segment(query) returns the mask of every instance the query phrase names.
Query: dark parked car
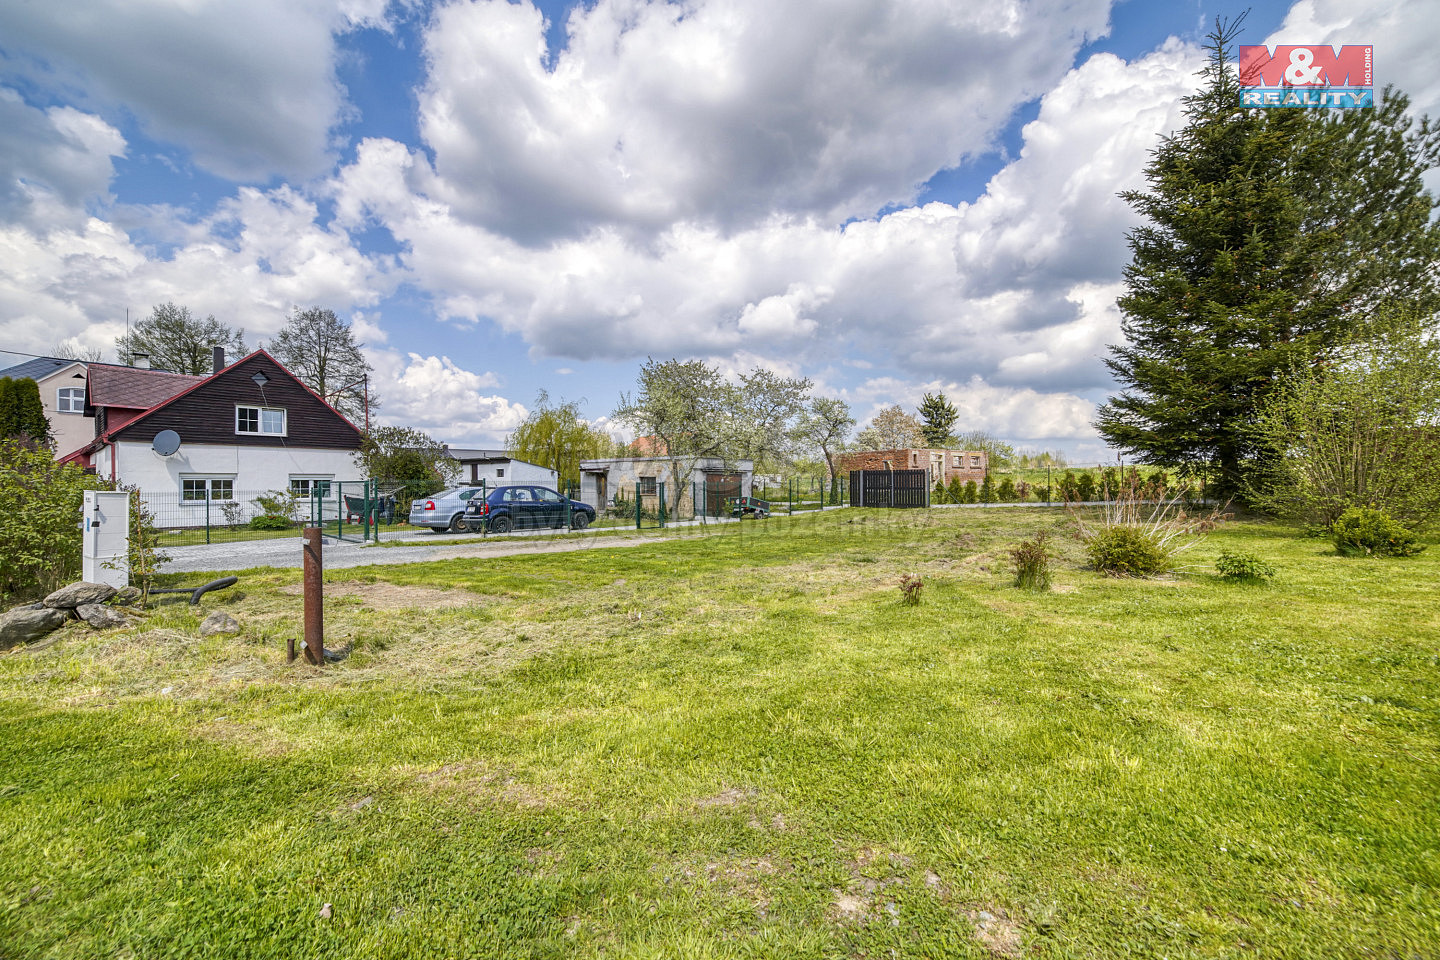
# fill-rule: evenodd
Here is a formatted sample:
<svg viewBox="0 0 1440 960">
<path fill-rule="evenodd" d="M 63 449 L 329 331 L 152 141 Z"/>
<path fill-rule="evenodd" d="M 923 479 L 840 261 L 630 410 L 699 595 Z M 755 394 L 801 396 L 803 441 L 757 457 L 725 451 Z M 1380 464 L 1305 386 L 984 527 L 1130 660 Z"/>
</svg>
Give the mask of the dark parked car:
<svg viewBox="0 0 1440 960">
<path fill-rule="evenodd" d="M 596 511 L 587 504 L 569 499 L 549 488 L 525 485 L 512 485 L 494 488 L 484 500 L 477 496 L 471 499 L 466 508 L 465 521 L 470 527 L 476 527 L 483 521 L 490 532 L 505 533 L 515 529 L 560 528 L 565 527 L 567 511 L 573 528 L 579 530 L 584 529 L 595 519 Z"/>
</svg>

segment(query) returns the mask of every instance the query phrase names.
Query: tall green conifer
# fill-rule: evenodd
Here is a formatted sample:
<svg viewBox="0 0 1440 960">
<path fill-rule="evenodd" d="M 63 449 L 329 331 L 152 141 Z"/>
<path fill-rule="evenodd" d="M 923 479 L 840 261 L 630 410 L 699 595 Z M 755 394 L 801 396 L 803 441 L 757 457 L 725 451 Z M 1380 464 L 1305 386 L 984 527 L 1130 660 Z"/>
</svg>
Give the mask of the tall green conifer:
<svg viewBox="0 0 1440 960">
<path fill-rule="evenodd" d="M 1427 121 L 1411 124 L 1406 97 L 1387 89 L 1372 110 L 1241 109 L 1230 46 L 1241 24 L 1216 22 L 1202 90 L 1187 99 L 1187 127 L 1160 143 L 1146 171 L 1149 188 L 1121 194 L 1147 221 L 1130 234 L 1132 261 L 1126 270 L 1127 293 L 1119 299 L 1126 342 L 1112 347 L 1107 364 L 1123 390 L 1101 407 L 1095 426 L 1109 443 L 1142 462 L 1215 467 L 1222 491 L 1233 493 L 1260 451 L 1249 437 L 1256 410 L 1282 374 L 1294 366 L 1322 366 L 1341 344 L 1367 337 L 1369 320 L 1386 301 L 1403 300 L 1430 314 L 1440 305 L 1440 228 L 1429 219 L 1436 202 L 1423 189 L 1421 175 L 1436 164 L 1440 140 Z"/>
</svg>

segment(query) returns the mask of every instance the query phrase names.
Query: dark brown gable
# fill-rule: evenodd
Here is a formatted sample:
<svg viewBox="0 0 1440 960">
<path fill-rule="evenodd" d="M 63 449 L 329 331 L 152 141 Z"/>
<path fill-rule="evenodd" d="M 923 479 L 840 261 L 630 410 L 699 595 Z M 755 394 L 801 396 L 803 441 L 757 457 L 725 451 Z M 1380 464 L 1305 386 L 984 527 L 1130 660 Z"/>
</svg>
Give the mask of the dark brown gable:
<svg viewBox="0 0 1440 960">
<path fill-rule="evenodd" d="M 227 444 L 242 446 L 282 446 L 345 449 L 357 449 L 362 438 L 358 429 L 316 396 L 264 352 L 256 352 L 163 404 L 116 431 L 114 440 L 150 442 L 160 431 L 168 429 L 179 433 L 182 443 Z M 286 436 L 236 432 L 236 409 L 238 405 L 286 410 Z M 262 386 L 253 379 L 260 372 L 267 380 Z"/>
</svg>

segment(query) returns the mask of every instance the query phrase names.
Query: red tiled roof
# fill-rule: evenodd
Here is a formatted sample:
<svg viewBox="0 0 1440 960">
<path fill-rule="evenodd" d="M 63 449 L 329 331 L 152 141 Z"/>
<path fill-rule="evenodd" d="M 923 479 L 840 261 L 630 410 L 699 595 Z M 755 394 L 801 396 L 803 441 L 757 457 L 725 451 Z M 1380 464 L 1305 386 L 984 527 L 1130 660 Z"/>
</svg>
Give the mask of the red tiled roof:
<svg viewBox="0 0 1440 960">
<path fill-rule="evenodd" d="M 96 364 L 89 368 L 87 403 L 95 407 L 119 407 L 131 409 L 148 409 L 171 398 L 206 379 L 206 377 L 177 374 L 162 371 Z"/>
</svg>

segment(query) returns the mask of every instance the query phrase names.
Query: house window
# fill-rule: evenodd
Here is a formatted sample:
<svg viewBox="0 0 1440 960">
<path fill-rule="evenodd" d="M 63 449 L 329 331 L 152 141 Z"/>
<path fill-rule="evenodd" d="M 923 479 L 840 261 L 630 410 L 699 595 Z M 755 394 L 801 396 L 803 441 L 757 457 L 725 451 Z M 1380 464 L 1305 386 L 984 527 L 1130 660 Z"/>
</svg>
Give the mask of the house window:
<svg viewBox="0 0 1440 960">
<path fill-rule="evenodd" d="M 505 476 L 505 468 L 497 468 L 496 473 L 497 479 L 503 479 Z"/>
<path fill-rule="evenodd" d="M 245 406 L 236 406 L 236 433 L 281 436 L 286 436 L 286 411 L 282 408 L 268 408 Z"/>
<path fill-rule="evenodd" d="M 978 456 L 971 456 L 971 464 L 972 468 L 977 468 L 977 469 L 981 467 L 981 458 Z"/>
<path fill-rule="evenodd" d="M 330 495 L 331 478 L 303 477 L 292 476 L 289 481 L 291 494 L 297 498 L 309 499 L 314 496 L 325 497 Z"/>
<path fill-rule="evenodd" d="M 67 387 L 58 389 L 56 408 L 58 413 L 83 413 L 85 394 L 84 388 L 77 388 Z"/>
<path fill-rule="evenodd" d="M 234 500 L 233 478 L 182 478 L 182 502 L 203 502 L 208 499 L 214 501 L 230 501 Z"/>
<path fill-rule="evenodd" d="M 957 468 L 962 468 L 964 465 L 964 458 L 960 455 L 956 455 L 954 458 L 954 466 Z"/>
<path fill-rule="evenodd" d="M 653 496 L 657 494 L 657 479 L 652 476 L 650 477 L 639 477 L 640 496 Z"/>
</svg>

